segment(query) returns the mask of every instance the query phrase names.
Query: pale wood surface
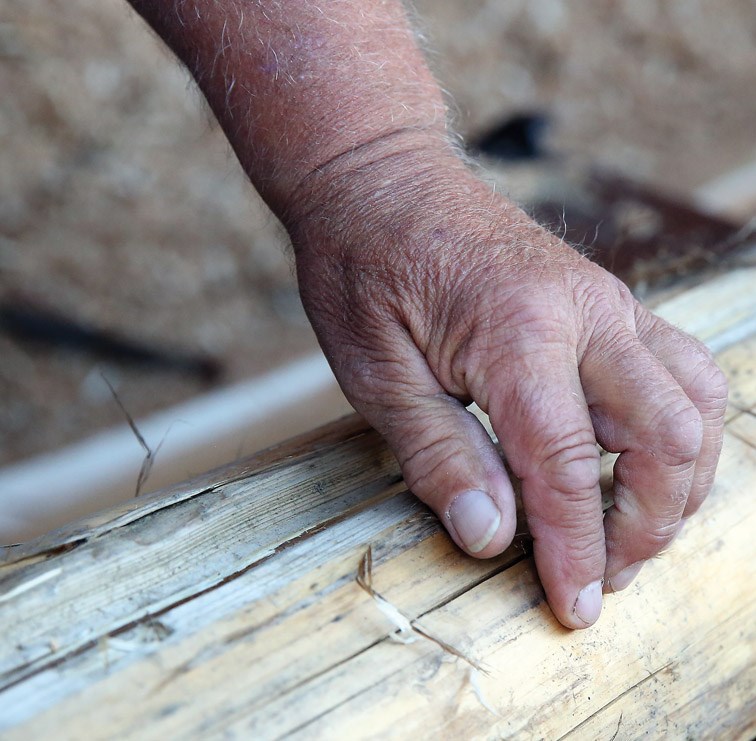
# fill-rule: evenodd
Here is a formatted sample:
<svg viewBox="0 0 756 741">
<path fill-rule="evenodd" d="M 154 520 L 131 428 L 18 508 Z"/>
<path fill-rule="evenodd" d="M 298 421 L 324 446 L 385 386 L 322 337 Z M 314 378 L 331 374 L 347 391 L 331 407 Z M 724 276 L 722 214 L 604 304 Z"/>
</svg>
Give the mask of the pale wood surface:
<svg viewBox="0 0 756 741">
<path fill-rule="evenodd" d="M 99 516 L 28 545 L 4 550 L 0 570 L 0 731 L 5 739 L 145 737 L 336 738 L 615 738 L 750 738 L 756 731 L 756 596 L 754 589 L 756 498 L 756 270 L 738 270 L 671 299 L 657 310 L 668 319 L 697 333 L 715 348 L 732 384 L 726 441 L 715 491 L 669 552 L 648 564 L 629 591 L 607 597 L 601 621 L 589 631 L 562 630 L 546 607 L 524 536 L 499 558 L 483 563 L 459 554 L 430 513 L 406 492 L 397 466 L 378 437 L 353 418 L 187 484 Z M 426 639 L 402 646 L 389 638 L 395 627 L 355 581 L 358 565 L 368 546 L 373 547 L 373 586 L 391 605 L 487 669 L 471 678 L 470 666 Z"/>
</svg>

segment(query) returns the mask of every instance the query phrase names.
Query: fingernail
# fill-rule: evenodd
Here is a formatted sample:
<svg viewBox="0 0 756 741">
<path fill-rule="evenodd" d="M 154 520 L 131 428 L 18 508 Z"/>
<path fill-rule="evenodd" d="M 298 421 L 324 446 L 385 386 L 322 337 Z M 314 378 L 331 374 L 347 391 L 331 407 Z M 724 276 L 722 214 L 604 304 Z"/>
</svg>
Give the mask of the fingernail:
<svg viewBox="0 0 756 741">
<path fill-rule="evenodd" d="M 612 592 L 618 592 L 627 588 L 636 577 L 644 565 L 644 561 L 639 561 L 627 567 L 614 576 L 607 580 Z"/>
<path fill-rule="evenodd" d="M 587 626 L 594 624 L 600 615 L 602 607 L 602 594 L 603 580 L 598 580 L 583 588 L 578 595 L 572 612 Z"/>
<path fill-rule="evenodd" d="M 501 520 L 501 514 L 489 495 L 482 491 L 471 490 L 458 495 L 451 505 L 448 515 L 454 529 L 466 548 L 471 553 L 478 553 L 487 547 L 498 530 Z"/>
</svg>

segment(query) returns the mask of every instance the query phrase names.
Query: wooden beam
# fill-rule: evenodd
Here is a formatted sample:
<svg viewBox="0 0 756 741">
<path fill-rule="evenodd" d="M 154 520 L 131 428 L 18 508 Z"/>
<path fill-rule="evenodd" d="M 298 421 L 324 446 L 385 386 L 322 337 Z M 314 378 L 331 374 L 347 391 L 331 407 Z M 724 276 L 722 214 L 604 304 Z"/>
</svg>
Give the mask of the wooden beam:
<svg viewBox="0 0 756 741">
<path fill-rule="evenodd" d="M 500 558 L 482 562 L 464 556 L 448 539 L 434 516 L 406 491 L 397 465 L 380 439 L 357 418 L 348 419 L 192 482 L 96 517 L 25 546 L 4 549 L 0 571 L 0 728 L 4 738 L 232 735 L 256 738 L 402 736 L 433 737 L 570 736 L 576 738 L 653 736 L 750 738 L 756 729 L 756 605 L 751 564 L 756 560 L 756 499 L 743 494 L 756 488 L 756 390 L 753 375 L 756 334 L 746 328 L 756 312 L 756 293 L 742 287 L 756 284 L 756 271 L 743 269 L 700 286 L 698 297 L 658 308 L 684 327 L 693 327 L 716 348 L 732 383 L 732 402 L 717 486 L 702 510 L 668 552 L 646 565 L 636 584 L 625 593 L 608 596 L 600 622 L 588 631 L 568 632 L 555 621 L 545 602 L 524 535 Z M 373 553 L 373 587 L 402 615 L 483 667 L 483 673 L 421 636 L 407 645 L 395 642 L 396 622 L 354 580 L 368 545 Z"/>
</svg>

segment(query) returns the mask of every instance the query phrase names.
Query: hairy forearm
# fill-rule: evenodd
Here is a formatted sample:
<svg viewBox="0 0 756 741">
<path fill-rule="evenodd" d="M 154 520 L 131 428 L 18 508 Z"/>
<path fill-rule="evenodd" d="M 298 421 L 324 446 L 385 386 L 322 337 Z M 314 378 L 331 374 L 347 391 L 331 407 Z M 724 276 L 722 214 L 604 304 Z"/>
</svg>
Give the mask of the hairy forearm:
<svg viewBox="0 0 756 741">
<path fill-rule="evenodd" d="M 302 301 L 349 401 L 383 434 L 399 460 L 408 486 L 437 513 L 458 545 L 477 557 L 494 556 L 511 542 L 516 522 L 513 490 L 501 459 L 485 432 L 459 402 L 471 399 L 489 413 L 509 465 L 520 480 L 538 570 L 553 610 L 563 624 L 576 629 L 594 623 L 601 610 L 602 588 L 625 589 L 646 560 L 658 553 L 700 505 L 711 486 L 722 439 L 727 383 L 702 347 L 644 311 L 618 281 L 540 228 L 468 171 L 447 140 L 442 95 L 424 63 L 399 0 L 129 0 L 190 68 L 256 187 L 288 228 L 295 249 Z M 597 443 L 620 454 L 614 470 L 614 507 L 602 514 Z"/>
<path fill-rule="evenodd" d="M 302 0 L 128 0 L 135 9 L 167 43 L 193 74 L 256 188 L 279 215 L 285 214 L 300 185 L 316 172 L 336 168 L 355 168 L 391 153 L 428 147 L 447 148 L 445 113 L 441 92 L 425 64 L 400 0 L 328 0 L 324 3 Z"/>
</svg>

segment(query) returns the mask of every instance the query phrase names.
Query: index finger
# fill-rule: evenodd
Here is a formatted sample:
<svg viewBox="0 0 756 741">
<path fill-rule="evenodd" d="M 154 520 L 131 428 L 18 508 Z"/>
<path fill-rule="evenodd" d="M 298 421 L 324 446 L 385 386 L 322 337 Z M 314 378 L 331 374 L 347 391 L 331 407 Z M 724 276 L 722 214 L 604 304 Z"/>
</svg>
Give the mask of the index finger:
<svg viewBox="0 0 756 741">
<path fill-rule="evenodd" d="M 538 346 L 535 352 L 514 353 L 508 367 L 490 370 L 487 381 L 488 411 L 492 424 L 514 473 L 522 480 L 523 502 L 529 528 L 534 540 L 534 554 L 538 572 L 552 610 L 562 624 L 573 629 L 587 627 L 597 620 L 601 612 L 603 579 L 606 555 L 599 484 L 600 460 L 590 416 L 581 388 L 575 352 L 566 344 Z"/>
</svg>

